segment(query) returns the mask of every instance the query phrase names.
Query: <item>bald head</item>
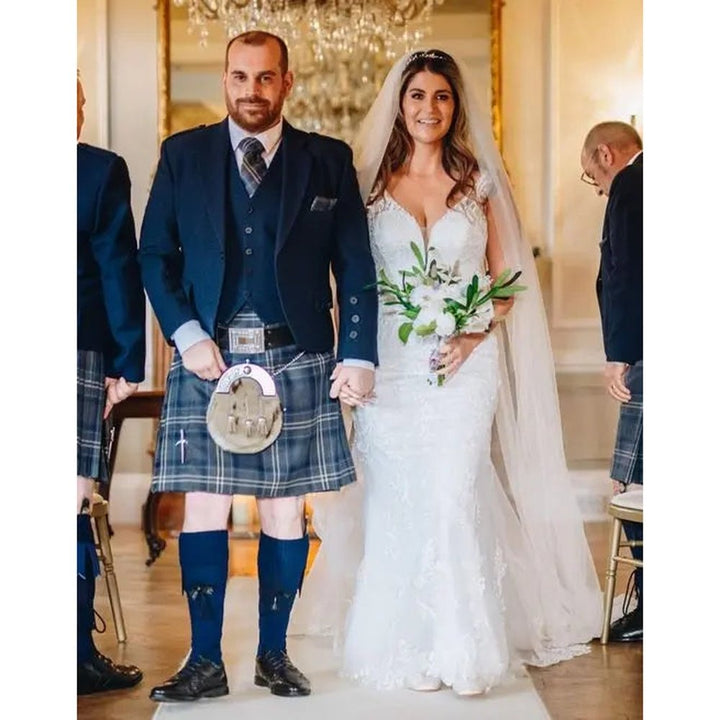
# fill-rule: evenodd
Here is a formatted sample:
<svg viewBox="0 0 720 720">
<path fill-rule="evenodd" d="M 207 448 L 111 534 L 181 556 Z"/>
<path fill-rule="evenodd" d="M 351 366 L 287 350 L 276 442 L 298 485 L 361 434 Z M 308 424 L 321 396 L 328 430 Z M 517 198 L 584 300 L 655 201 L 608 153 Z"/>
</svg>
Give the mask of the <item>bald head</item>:
<svg viewBox="0 0 720 720">
<path fill-rule="evenodd" d="M 597 146 L 602 144 L 622 150 L 632 150 L 632 155 L 642 149 L 642 141 L 635 128 L 626 123 L 618 121 L 609 121 L 597 124 L 590 130 L 585 140 L 583 147 L 583 154 L 587 154 L 592 153 Z"/>
<path fill-rule="evenodd" d="M 600 194 L 608 195 L 614 178 L 642 148 L 642 141 L 635 128 L 626 123 L 617 121 L 610 121 L 597 124 L 588 133 L 583 145 L 580 160 L 584 175 L 591 179 L 599 189 Z"/>
</svg>

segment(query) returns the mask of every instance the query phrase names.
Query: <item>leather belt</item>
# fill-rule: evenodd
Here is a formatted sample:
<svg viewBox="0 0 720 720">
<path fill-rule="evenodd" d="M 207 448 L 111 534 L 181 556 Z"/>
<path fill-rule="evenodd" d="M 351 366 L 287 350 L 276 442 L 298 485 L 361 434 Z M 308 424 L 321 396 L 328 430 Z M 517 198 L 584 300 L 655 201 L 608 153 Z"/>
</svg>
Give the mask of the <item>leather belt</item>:
<svg viewBox="0 0 720 720">
<path fill-rule="evenodd" d="M 233 353 L 246 354 L 255 354 L 296 343 L 288 325 L 283 326 L 246 328 L 242 327 L 218 327 L 216 337 L 217 344 L 222 349 Z"/>
</svg>

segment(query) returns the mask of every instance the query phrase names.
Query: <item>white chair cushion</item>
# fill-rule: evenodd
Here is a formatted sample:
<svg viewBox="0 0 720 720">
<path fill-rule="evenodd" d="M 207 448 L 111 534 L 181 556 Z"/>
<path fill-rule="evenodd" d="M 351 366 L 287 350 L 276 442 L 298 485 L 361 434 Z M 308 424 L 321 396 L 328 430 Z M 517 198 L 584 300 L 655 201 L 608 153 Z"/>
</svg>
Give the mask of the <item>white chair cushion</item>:
<svg viewBox="0 0 720 720">
<path fill-rule="evenodd" d="M 631 490 L 624 493 L 620 493 L 612 497 L 611 504 L 616 507 L 642 511 L 643 509 L 643 489 L 638 489 L 636 490 Z"/>
</svg>

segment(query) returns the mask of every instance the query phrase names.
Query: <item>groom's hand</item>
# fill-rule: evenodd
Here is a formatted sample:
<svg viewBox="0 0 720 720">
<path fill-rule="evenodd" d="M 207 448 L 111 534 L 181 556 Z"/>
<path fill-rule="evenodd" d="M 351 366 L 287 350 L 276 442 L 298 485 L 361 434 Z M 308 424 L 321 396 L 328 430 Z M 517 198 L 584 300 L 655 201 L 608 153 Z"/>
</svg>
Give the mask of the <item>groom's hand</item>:
<svg viewBox="0 0 720 720">
<path fill-rule="evenodd" d="M 332 399 L 338 398 L 350 406 L 363 405 L 373 397 L 374 377 L 374 370 L 358 367 L 346 367 L 341 363 L 336 366 L 331 376 L 332 383 L 329 394 Z"/>
<path fill-rule="evenodd" d="M 213 381 L 218 379 L 227 368 L 220 350 L 213 340 L 207 339 L 198 342 L 192 345 L 182 353 L 182 361 L 185 369 L 193 373 L 199 378 L 203 380 Z"/>
</svg>

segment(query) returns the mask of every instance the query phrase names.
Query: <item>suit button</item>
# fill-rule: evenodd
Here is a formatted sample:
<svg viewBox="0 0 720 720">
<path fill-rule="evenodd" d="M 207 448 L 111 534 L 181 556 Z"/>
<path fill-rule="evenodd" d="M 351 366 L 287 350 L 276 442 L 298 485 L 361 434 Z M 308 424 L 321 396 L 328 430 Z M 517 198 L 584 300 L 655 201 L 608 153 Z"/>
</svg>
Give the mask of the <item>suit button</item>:
<svg viewBox="0 0 720 720">
<path fill-rule="evenodd" d="M 253 254 L 253 252 L 252 248 L 248 248 L 245 250 L 245 254 L 249 256 Z"/>
<path fill-rule="evenodd" d="M 354 323 L 358 323 L 360 319 L 359 315 L 355 314 L 351 317 L 351 321 Z"/>
<path fill-rule="evenodd" d="M 249 227 L 245 227 L 244 232 L 249 235 L 250 234 L 253 232 L 253 228 L 248 226 Z"/>
<path fill-rule="evenodd" d="M 255 209 L 251 206 L 247 209 L 248 214 L 253 214 L 254 210 Z"/>
<path fill-rule="evenodd" d="M 349 299 L 350 304 L 354 305 L 357 304 L 358 300 L 356 296 L 351 296 Z"/>
<path fill-rule="evenodd" d="M 349 333 L 350 340 L 351 339 L 356 339 L 358 335 L 357 331 L 354 330 Z"/>
</svg>

